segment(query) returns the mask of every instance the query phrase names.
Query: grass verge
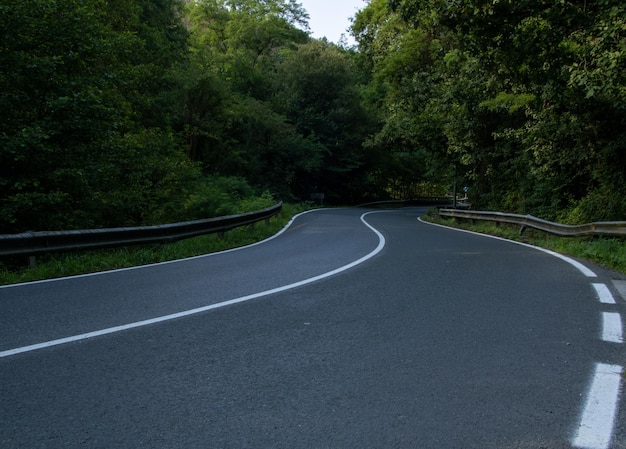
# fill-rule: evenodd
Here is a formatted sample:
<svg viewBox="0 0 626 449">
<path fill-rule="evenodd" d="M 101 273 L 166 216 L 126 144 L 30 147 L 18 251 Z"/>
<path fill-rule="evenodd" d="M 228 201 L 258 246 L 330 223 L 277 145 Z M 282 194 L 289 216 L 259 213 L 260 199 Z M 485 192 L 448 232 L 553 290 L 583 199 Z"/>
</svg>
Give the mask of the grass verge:
<svg viewBox="0 0 626 449">
<path fill-rule="evenodd" d="M 303 204 L 284 204 L 281 213 L 270 220 L 269 224 L 261 222 L 252 227 L 242 227 L 229 231 L 222 238 L 215 234 L 196 237 L 165 245 L 152 245 L 39 256 L 35 267 L 27 267 L 22 259 L 18 263 L 7 261 L 0 262 L 0 285 L 4 285 L 83 274 L 150 264 L 196 256 L 248 245 L 268 238 L 280 231 L 294 215 L 311 208 Z M 501 237 L 530 244 L 589 261 L 626 275 L 626 240 L 617 238 L 601 238 L 593 237 L 577 238 L 553 236 L 534 229 L 526 229 L 523 235 L 519 236 L 519 227 L 503 224 L 497 226 L 491 222 L 476 222 L 472 224 L 468 221 L 440 217 L 432 210 L 424 219 L 434 223 Z"/>
<path fill-rule="evenodd" d="M 453 218 L 448 219 L 437 215 L 435 211 L 430 211 L 428 215 L 422 218 L 427 221 L 448 226 L 501 237 L 525 243 L 552 250 L 559 253 L 588 261 L 626 275 L 626 240 L 622 238 L 594 237 L 560 237 L 548 234 L 538 230 L 527 228 L 521 236 L 519 232 L 519 226 L 504 224 L 497 225 L 493 222 L 483 221 L 477 221 L 473 224 L 467 220 L 460 220 Z"/>
<path fill-rule="evenodd" d="M 252 227 L 246 226 L 234 229 L 225 233 L 223 237 L 213 234 L 191 238 L 168 244 L 158 245 L 150 245 L 60 254 L 50 254 L 37 257 L 36 267 L 27 267 L 24 260 L 0 261 L 0 285 L 4 285 L 83 274 L 150 264 L 196 256 L 248 245 L 268 238 L 280 231 L 294 215 L 310 208 L 306 205 L 284 204 L 281 213 L 267 223 L 263 221 L 256 224 Z"/>
</svg>

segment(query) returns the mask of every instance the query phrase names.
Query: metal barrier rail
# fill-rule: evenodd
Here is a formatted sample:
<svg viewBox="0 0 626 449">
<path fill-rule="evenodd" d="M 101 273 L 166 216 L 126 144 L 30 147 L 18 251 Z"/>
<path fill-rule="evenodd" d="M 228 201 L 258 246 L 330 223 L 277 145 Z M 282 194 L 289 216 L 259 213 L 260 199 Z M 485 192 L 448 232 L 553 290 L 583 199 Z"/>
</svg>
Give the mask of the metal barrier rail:
<svg viewBox="0 0 626 449">
<path fill-rule="evenodd" d="M 522 215 L 497 212 L 478 211 L 474 211 L 450 209 L 439 209 L 439 215 L 442 216 L 475 220 L 479 220 L 490 221 L 498 223 L 508 223 L 520 226 L 520 236 L 526 228 L 532 228 L 560 236 L 626 236 L 626 222 L 597 222 L 580 225 L 569 225 L 556 223 L 548 221 L 529 215 Z"/>
<path fill-rule="evenodd" d="M 208 219 L 152 226 L 130 227 L 67 231 L 47 231 L 0 235 L 0 256 L 17 255 L 34 256 L 46 253 L 105 248 L 156 243 L 167 243 L 205 234 L 216 233 L 222 233 L 237 227 L 248 225 L 264 220 L 268 220 L 282 211 L 282 201 L 273 206 L 259 211 L 236 215 Z"/>
</svg>

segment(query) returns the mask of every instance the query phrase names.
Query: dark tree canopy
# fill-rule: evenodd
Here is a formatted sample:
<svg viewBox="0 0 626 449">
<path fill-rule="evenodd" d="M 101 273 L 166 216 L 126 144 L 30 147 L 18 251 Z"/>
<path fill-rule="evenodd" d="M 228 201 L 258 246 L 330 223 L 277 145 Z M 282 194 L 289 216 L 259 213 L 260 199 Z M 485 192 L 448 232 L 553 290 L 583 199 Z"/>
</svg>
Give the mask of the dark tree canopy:
<svg viewBox="0 0 626 449">
<path fill-rule="evenodd" d="M 432 166 L 434 179 L 444 177 L 447 164 L 449 177 L 456 171 L 470 187 L 471 197 L 476 207 L 535 213 L 546 218 L 559 218 L 575 221 L 626 219 L 626 134 L 626 74 L 626 5 L 622 1 L 583 2 L 467 0 L 373 0 L 357 17 L 354 28 L 362 53 L 368 57 L 384 110 L 383 128 L 372 141 L 374 145 L 391 145 L 390 151 L 420 155 L 425 161 L 422 166 Z"/>
<path fill-rule="evenodd" d="M 529 213 L 573 222 L 626 219 L 626 6 L 622 0 L 585 1 L 441 0 L 369 0 L 353 19 L 352 32 L 358 44 L 354 49 L 309 37 L 307 12 L 297 0 L 3 0 L 0 13 L 0 233 L 157 223 L 204 217 L 237 210 L 237 202 L 248 196 L 296 201 L 309 201 L 311 193 L 322 192 L 332 204 L 350 204 L 393 197 L 446 193 L 456 181 L 467 186 L 474 207 Z"/>
</svg>

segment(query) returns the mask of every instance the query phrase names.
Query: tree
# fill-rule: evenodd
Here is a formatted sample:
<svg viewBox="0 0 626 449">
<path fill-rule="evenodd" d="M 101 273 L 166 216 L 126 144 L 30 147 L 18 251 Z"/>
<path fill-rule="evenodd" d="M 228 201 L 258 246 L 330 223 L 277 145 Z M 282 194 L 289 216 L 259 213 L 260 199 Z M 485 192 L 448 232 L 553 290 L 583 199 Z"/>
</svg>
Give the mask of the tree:
<svg viewBox="0 0 626 449">
<path fill-rule="evenodd" d="M 380 131 L 366 142 L 366 146 L 385 156 L 381 158 L 377 175 L 382 182 L 386 182 L 390 191 L 397 191 L 402 195 L 420 192 L 418 186 L 441 184 L 453 183 L 455 157 L 451 153 L 445 133 L 446 122 L 452 94 L 446 90 L 445 62 L 444 57 L 451 45 L 449 36 L 438 29 L 411 25 L 397 12 L 390 9 L 386 1 L 374 0 L 357 15 L 353 28 L 359 44 L 359 49 L 368 59 L 374 77 L 368 89 L 368 108 L 379 111 Z"/>
<path fill-rule="evenodd" d="M 355 23 L 360 44 L 370 56 L 379 92 L 384 92 L 385 126 L 377 141 L 413 147 L 412 153 L 426 152 L 425 163 L 437 159 L 443 176 L 446 156 L 473 185 L 472 193 L 475 206 L 535 213 L 548 218 L 570 214 L 569 219 L 575 221 L 624 217 L 626 210 L 624 190 L 624 155 L 616 150 L 624 143 L 624 4 L 613 0 L 589 4 L 580 2 L 468 0 L 453 2 L 438 0 L 392 0 L 387 3 L 372 1 Z M 609 195 L 611 189 L 620 193 Z"/>
<path fill-rule="evenodd" d="M 318 148 L 317 153 L 309 156 L 313 159 L 323 158 L 318 170 L 302 177 L 298 190 L 299 195 L 304 196 L 316 191 L 323 191 L 331 201 L 355 202 L 361 200 L 367 189 L 366 183 L 367 174 L 366 157 L 361 143 L 369 132 L 371 117 L 362 106 L 358 72 L 352 55 L 349 51 L 324 41 L 313 40 L 298 47 L 297 51 L 291 52 L 280 67 L 276 79 L 278 83 L 276 101 L 277 106 L 295 126 L 298 132 L 311 141 L 320 144 L 309 148 Z"/>
<path fill-rule="evenodd" d="M 156 114 L 154 99 L 163 91 L 164 73 L 185 54 L 158 46 L 170 39 L 156 39 L 160 32 L 170 34 L 174 28 L 160 28 L 166 23 L 176 23 L 175 1 L 167 3 L 169 19 L 151 22 L 150 2 L 80 0 L 69 2 L 52 2 L 41 0 L 7 1 L 1 6 L 0 63 L 0 213 L 4 219 L 0 227 L 0 232 L 17 232 L 29 229 L 59 229 L 140 223 L 153 213 L 151 194 L 171 183 L 176 184 L 194 172 L 184 162 L 163 116 L 169 115 L 163 110 Z M 124 203 L 123 195 L 132 193 L 137 200 L 133 211 L 126 214 L 112 206 Z M 167 53 L 167 62 L 160 66 L 153 59 L 160 50 Z M 146 162 L 154 157 L 163 163 L 171 162 L 167 168 Z M 175 46 L 180 48 L 183 37 Z"/>
<path fill-rule="evenodd" d="M 192 133 L 190 154 L 202 162 L 206 172 L 215 175 L 243 177 L 262 188 L 267 188 L 284 198 L 308 199 L 310 194 L 317 189 L 325 188 L 333 192 L 329 197 L 347 199 L 350 188 L 359 189 L 354 174 L 363 167 L 363 156 L 360 151 L 363 134 L 367 124 L 356 84 L 359 79 L 350 52 L 325 42 L 311 40 L 302 28 L 307 28 L 307 14 L 296 1 L 273 0 L 261 2 L 248 0 L 232 1 L 204 0 L 189 5 L 188 19 L 193 44 L 192 57 L 194 80 L 188 87 L 193 94 L 188 96 L 193 125 L 188 120 L 184 126 Z M 346 182 L 350 173 L 352 183 Z"/>
</svg>

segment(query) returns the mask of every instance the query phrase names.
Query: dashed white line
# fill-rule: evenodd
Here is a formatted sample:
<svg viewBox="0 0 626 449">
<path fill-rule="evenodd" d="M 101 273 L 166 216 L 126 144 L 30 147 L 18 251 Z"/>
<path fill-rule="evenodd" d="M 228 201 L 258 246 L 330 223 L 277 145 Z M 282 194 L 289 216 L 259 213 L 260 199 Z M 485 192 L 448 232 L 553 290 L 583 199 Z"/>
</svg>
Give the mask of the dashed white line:
<svg viewBox="0 0 626 449">
<path fill-rule="evenodd" d="M 617 409 L 623 367 L 615 365 L 597 364 L 595 372 L 582 414 L 580 424 L 572 443 L 576 447 L 586 449 L 608 449 L 612 438 Z"/>
<path fill-rule="evenodd" d="M 601 283 L 592 283 L 593 286 L 598 296 L 601 303 L 608 304 L 616 304 L 615 300 L 612 294 L 606 285 Z"/>
<path fill-rule="evenodd" d="M 622 326 L 621 314 L 614 312 L 602 312 L 602 339 L 607 342 L 618 343 L 623 343 Z"/>
<path fill-rule="evenodd" d="M 623 368 L 618 365 L 610 365 L 598 363 L 591 384 L 576 434 L 572 441 L 573 446 L 583 449 L 609 449 L 614 430 L 614 426 L 620 397 L 621 380 Z M 624 343 L 622 332 L 622 322 L 620 313 L 608 312 L 602 312 L 602 337 L 604 341 L 614 343 Z M 507 241 L 539 250 L 561 259 L 577 269 L 588 278 L 597 278 L 596 273 L 577 261 L 573 259 L 550 250 L 519 242 L 506 239 L 430 223 L 420 219 L 423 223 Z M 606 285 L 599 283 L 592 283 L 602 304 L 616 304 L 615 299 Z M 626 284 L 619 285 L 626 291 Z"/>
<path fill-rule="evenodd" d="M 596 368 L 581 417 L 580 424 L 571 444 L 582 449 L 608 449 L 611 442 L 617 410 L 623 368 L 617 365 L 597 364 Z M 361 215 L 361 221 L 379 237 L 378 247 L 365 256 L 349 264 L 318 276 L 277 288 L 203 307 L 164 316 L 105 329 L 0 352 L 0 358 L 44 348 L 82 340 L 188 316 L 288 290 L 328 277 L 353 267 L 367 260 L 380 252 L 385 245 L 384 236 L 365 221 L 364 217 L 372 212 Z M 602 316 L 603 320 L 603 337 L 605 341 L 623 343 L 621 317 L 619 313 L 604 312 Z M 587 277 L 596 277 L 595 273 L 573 259 L 545 249 L 517 242 L 513 242 L 524 246 L 528 246 L 548 253 L 571 264 Z M 605 284 L 593 284 L 602 303 L 613 304 L 616 303 Z"/>
</svg>

